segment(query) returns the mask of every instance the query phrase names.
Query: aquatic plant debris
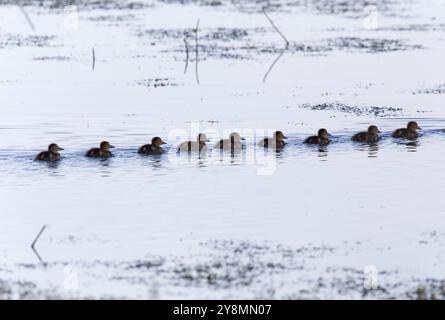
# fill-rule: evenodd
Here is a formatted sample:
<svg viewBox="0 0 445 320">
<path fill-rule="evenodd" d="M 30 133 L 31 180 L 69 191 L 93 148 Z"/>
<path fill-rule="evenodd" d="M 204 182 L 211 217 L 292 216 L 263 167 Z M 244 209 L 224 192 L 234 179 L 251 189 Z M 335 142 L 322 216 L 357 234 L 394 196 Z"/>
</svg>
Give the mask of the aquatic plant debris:
<svg viewBox="0 0 445 320">
<path fill-rule="evenodd" d="M 445 299 L 445 280 L 437 279 L 412 277 L 409 282 L 403 281 L 399 278 L 399 272 L 394 270 L 379 270 L 379 286 L 371 291 L 363 288 L 364 275 L 362 270 L 350 267 L 336 266 L 323 267 L 319 269 L 320 276 L 315 279 L 309 276 L 311 271 L 309 260 L 317 260 L 335 253 L 339 253 L 346 248 L 306 246 L 297 249 L 265 242 L 261 243 L 235 240 L 211 240 L 201 245 L 211 250 L 205 254 L 188 256 L 149 256 L 136 261 L 123 261 L 118 263 L 111 261 L 98 260 L 91 262 L 73 261 L 69 265 L 79 271 L 90 270 L 84 274 L 84 282 L 101 284 L 106 283 L 112 287 L 118 288 L 125 283 L 130 283 L 134 286 L 143 289 L 136 292 L 145 292 L 144 298 L 162 297 L 164 292 L 175 290 L 180 297 L 191 288 L 209 288 L 208 298 L 224 297 L 235 288 L 238 293 L 232 298 L 247 297 L 254 299 L 324 299 L 338 296 L 355 299 L 392 299 L 396 298 L 415 299 Z M 24 279 L 18 280 L 13 277 L 6 279 L 2 276 L 0 280 L 0 298 L 32 299 L 37 298 L 65 299 L 71 297 L 69 291 L 48 285 L 37 285 L 31 281 Z M 45 270 L 59 269 L 69 264 L 61 262 L 53 262 L 46 265 Z M 30 268 L 35 272 L 44 267 L 37 265 L 15 265 L 23 272 Z M 100 294 L 100 299 L 120 298 L 119 289 L 113 294 Z M 87 299 L 92 297 L 87 293 L 77 298 Z"/>
<path fill-rule="evenodd" d="M 174 79 L 166 78 L 152 78 L 148 79 L 145 79 L 136 81 L 136 84 L 149 88 L 152 87 L 152 88 L 178 86 Z"/>
<path fill-rule="evenodd" d="M 325 103 L 312 105 L 310 104 L 304 104 L 299 107 L 302 108 L 308 109 L 316 111 L 332 111 L 344 113 L 353 114 L 357 116 L 370 115 L 377 117 L 388 117 L 403 116 L 403 108 L 388 107 L 366 106 L 352 106 L 345 104 L 336 102 L 334 103 Z"/>
<path fill-rule="evenodd" d="M 445 84 L 440 84 L 435 86 L 423 89 L 420 89 L 412 92 L 412 94 L 432 94 L 436 95 L 445 94 Z"/>
</svg>

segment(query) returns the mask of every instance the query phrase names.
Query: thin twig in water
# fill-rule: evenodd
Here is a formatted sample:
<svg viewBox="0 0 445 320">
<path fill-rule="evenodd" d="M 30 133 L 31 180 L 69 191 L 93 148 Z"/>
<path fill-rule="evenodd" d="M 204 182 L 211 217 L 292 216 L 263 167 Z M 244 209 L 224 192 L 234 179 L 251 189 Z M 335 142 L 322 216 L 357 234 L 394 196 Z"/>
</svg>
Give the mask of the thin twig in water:
<svg viewBox="0 0 445 320">
<path fill-rule="evenodd" d="M 37 257 L 40 262 L 43 263 L 44 261 L 43 260 L 35 248 L 32 248 L 32 249 L 34 253 Z"/>
<path fill-rule="evenodd" d="M 92 70 L 96 69 L 95 68 L 95 63 L 96 59 L 95 54 L 95 50 L 93 46 L 92 51 Z"/>
<path fill-rule="evenodd" d="M 270 72 L 271 72 L 275 65 L 281 58 L 287 49 L 288 48 L 284 48 L 277 57 L 272 63 L 269 68 L 265 74 L 263 78 L 263 83 L 265 83 Z"/>
<path fill-rule="evenodd" d="M 31 247 L 34 248 L 41 235 L 44 231 L 46 229 L 46 225 L 43 225 L 43 226 L 40 231 L 37 235 L 33 242 L 32 241 Z"/>
<path fill-rule="evenodd" d="M 279 54 L 274 60 L 268 69 L 263 78 L 263 83 L 265 83 L 269 74 L 272 70 L 276 64 L 281 58 L 289 47 L 289 42 L 282 32 L 276 26 L 273 21 L 268 15 L 265 10 L 265 8 L 262 9 L 263 13 L 276 32 L 281 36 L 285 43 L 285 46 Z"/>
<path fill-rule="evenodd" d="M 289 42 L 282 32 L 276 26 L 273 21 L 268 15 L 265 10 L 265 8 L 262 9 L 263 13 L 269 22 L 275 30 L 281 36 L 285 42 L 286 46 L 287 49 L 289 45 Z"/>
<path fill-rule="evenodd" d="M 32 241 L 31 247 L 33 251 L 36 255 L 40 262 L 42 262 L 43 261 L 41 257 L 37 251 L 35 247 L 36 244 L 42 234 L 46 228 L 46 224 L 45 226 L 44 224 L 40 231 L 37 235 L 33 242 Z"/>
<path fill-rule="evenodd" d="M 199 79 L 198 66 L 198 32 L 200 20 L 198 19 L 195 31 L 195 71 L 196 79 L 198 86 L 200 83 Z"/>
<path fill-rule="evenodd" d="M 189 48 L 186 38 L 184 38 L 184 41 L 186 53 L 186 58 L 185 62 L 184 75 L 187 72 L 189 59 Z"/>
<path fill-rule="evenodd" d="M 27 21 L 30 27 L 34 32 L 35 28 L 35 27 L 32 21 L 26 11 L 23 5 L 24 4 L 19 4 L 20 9 L 22 13 Z"/>
</svg>

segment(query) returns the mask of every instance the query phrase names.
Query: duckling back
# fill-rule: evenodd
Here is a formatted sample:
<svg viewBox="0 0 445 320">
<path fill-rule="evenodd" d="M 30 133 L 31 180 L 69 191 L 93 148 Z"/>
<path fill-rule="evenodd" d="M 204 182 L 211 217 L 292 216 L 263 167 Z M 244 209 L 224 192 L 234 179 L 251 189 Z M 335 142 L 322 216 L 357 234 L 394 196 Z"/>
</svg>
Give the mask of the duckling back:
<svg viewBox="0 0 445 320">
<path fill-rule="evenodd" d="M 284 141 L 278 141 L 274 138 L 264 138 L 258 142 L 258 146 L 261 147 L 267 148 L 271 148 L 275 149 L 284 147 L 285 143 Z"/>
<path fill-rule="evenodd" d="M 392 137 L 395 138 L 416 139 L 418 137 L 418 133 L 416 132 L 411 131 L 406 128 L 401 128 L 396 130 L 392 133 Z"/>
<path fill-rule="evenodd" d="M 206 144 L 202 142 L 200 143 L 193 141 L 182 142 L 177 148 L 177 151 L 180 152 L 203 152 L 206 150 L 207 150 Z"/>
<path fill-rule="evenodd" d="M 216 145 L 215 143 L 215 148 L 220 149 L 226 151 L 239 151 L 243 148 L 243 144 L 239 141 L 233 141 L 233 139 L 221 139 Z"/>
<path fill-rule="evenodd" d="M 151 144 L 147 144 L 142 146 L 138 149 L 138 154 L 144 155 L 155 154 L 159 154 L 163 152 L 163 150 L 161 147 L 157 147 Z"/>
<path fill-rule="evenodd" d="M 112 156 L 112 154 L 111 152 L 106 150 L 102 150 L 99 148 L 92 148 L 86 153 L 86 157 L 101 158 L 108 158 Z"/>
<path fill-rule="evenodd" d="M 373 143 L 371 142 L 376 142 L 379 140 L 379 136 L 375 134 L 372 134 L 368 132 L 361 132 L 357 133 L 352 136 L 352 140 L 358 142 L 368 142 Z"/>
<path fill-rule="evenodd" d="M 35 158 L 36 161 L 55 161 L 60 160 L 60 154 L 58 153 L 54 153 L 47 151 L 42 151 L 44 152 L 40 152 Z"/>
<path fill-rule="evenodd" d="M 320 140 L 321 139 L 317 136 L 311 136 L 307 138 L 304 141 L 305 144 L 319 144 Z"/>
</svg>

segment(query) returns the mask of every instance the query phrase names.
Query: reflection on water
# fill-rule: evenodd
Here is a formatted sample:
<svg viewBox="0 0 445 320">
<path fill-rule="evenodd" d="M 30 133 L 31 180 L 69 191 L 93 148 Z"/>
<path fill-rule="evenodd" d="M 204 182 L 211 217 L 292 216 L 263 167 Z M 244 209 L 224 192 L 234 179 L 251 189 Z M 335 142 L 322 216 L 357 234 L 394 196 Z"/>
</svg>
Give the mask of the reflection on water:
<svg viewBox="0 0 445 320">
<path fill-rule="evenodd" d="M 321 161 L 327 161 L 328 159 L 328 146 L 326 145 L 322 145 L 318 147 L 318 157 L 319 157 Z"/>
<path fill-rule="evenodd" d="M 417 152 L 418 147 L 420 146 L 420 142 L 419 139 L 415 140 L 397 139 L 392 139 L 392 143 L 393 143 L 398 146 L 402 146 L 406 148 L 403 148 L 408 152 Z"/>
<path fill-rule="evenodd" d="M 235 150 L 229 150 L 217 149 L 212 152 L 212 157 L 215 156 L 219 161 L 222 164 L 240 165 L 244 163 L 247 155 L 245 147 L 241 149 Z"/>
<path fill-rule="evenodd" d="M 42 162 L 41 165 L 46 165 L 48 168 L 53 169 L 57 169 L 59 166 L 61 162 L 62 161 L 51 161 L 47 162 Z"/>
<path fill-rule="evenodd" d="M 378 143 L 371 143 L 368 148 L 368 157 L 373 158 L 378 156 L 378 154 L 379 148 Z"/>
<path fill-rule="evenodd" d="M 379 147 L 379 143 L 382 143 L 382 141 L 374 143 L 361 143 L 353 142 L 355 146 L 355 149 L 359 151 L 367 152 L 369 158 L 374 158 L 378 157 Z"/>
<path fill-rule="evenodd" d="M 412 142 L 407 142 L 406 144 L 406 148 L 408 152 L 416 152 L 417 150 L 418 145 L 419 147 L 419 143 L 418 141 L 414 141 Z"/>
</svg>

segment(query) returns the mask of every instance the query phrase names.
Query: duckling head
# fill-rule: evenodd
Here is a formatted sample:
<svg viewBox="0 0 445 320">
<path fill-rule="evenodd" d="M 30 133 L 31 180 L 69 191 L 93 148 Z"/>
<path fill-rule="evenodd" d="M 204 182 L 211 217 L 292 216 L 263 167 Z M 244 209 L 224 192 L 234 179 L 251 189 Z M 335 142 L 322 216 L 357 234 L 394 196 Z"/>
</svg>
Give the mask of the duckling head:
<svg viewBox="0 0 445 320">
<path fill-rule="evenodd" d="M 407 127 L 409 131 L 416 132 L 416 130 L 420 130 L 422 129 L 418 126 L 417 122 L 413 121 L 410 121 L 407 126 Z"/>
<path fill-rule="evenodd" d="M 318 137 L 324 139 L 329 139 L 330 135 L 326 129 L 323 128 L 318 130 Z"/>
<path fill-rule="evenodd" d="M 229 136 L 230 139 L 235 142 L 240 142 L 241 140 L 245 140 L 245 138 L 241 137 L 239 133 L 235 132 L 232 132 Z"/>
<path fill-rule="evenodd" d="M 209 141 L 206 136 L 205 134 L 201 133 L 200 133 L 197 138 L 197 141 L 200 143 L 210 142 Z"/>
<path fill-rule="evenodd" d="M 167 143 L 165 142 L 159 137 L 155 137 L 153 138 L 152 139 L 152 145 L 157 146 L 155 147 L 160 147 L 162 145 Z"/>
<path fill-rule="evenodd" d="M 287 139 L 287 137 L 283 134 L 284 133 L 280 131 L 276 131 L 273 136 L 274 137 L 276 141 L 284 141 L 282 140 Z"/>
<path fill-rule="evenodd" d="M 372 125 L 368 127 L 368 133 L 376 135 L 377 134 L 381 133 L 381 132 L 378 128 L 377 126 L 373 125 Z"/>
<path fill-rule="evenodd" d="M 48 151 L 52 153 L 57 153 L 58 151 L 65 150 L 57 145 L 58 144 L 53 143 L 48 146 Z"/>
<path fill-rule="evenodd" d="M 101 141 L 100 148 L 101 150 L 108 151 L 112 148 L 114 148 L 113 144 L 112 146 L 108 141 L 103 141 L 102 143 Z"/>
</svg>

